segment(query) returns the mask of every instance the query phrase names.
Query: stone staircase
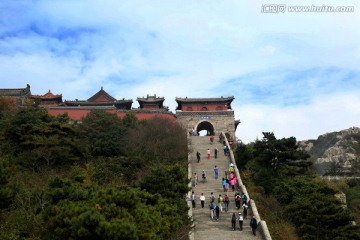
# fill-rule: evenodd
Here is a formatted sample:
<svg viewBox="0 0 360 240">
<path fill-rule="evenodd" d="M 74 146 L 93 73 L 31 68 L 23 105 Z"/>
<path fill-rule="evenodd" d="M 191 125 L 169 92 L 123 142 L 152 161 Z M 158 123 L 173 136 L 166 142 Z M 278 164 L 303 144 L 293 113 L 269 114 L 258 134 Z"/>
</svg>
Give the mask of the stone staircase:
<svg viewBox="0 0 360 240">
<path fill-rule="evenodd" d="M 238 220 L 237 223 L 235 232 L 231 226 L 231 218 L 233 213 L 235 212 L 237 217 L 239 212 L 235 207 L 235 194 L 230 188 L 227 194 L 230 199 L 229 211 L 226 213 L 224 207 L 218 221 L 210 219 L 209 198 L 212 191 L 216 199 L 215 202 L 217 205 L 217 199 L 220 193 L 223 197 L 225 194 L 222 187 L 221 181 L 229 167 L 230 162 L 228 157 L 224 155 L 223 148 L 223 144 L 219 142 L 217 137 L 215 137 L 214 143 L 210 145 L 210 140 L 208 136 L 193 136 L 189 138 L 189 146 L 191 153 L 190 161 L 191 161 L 192 178 L 196 172 L 200 178 L 197 186 L 192 188 L 196 195 L 196 207 L 192 209 L 192 213 L 195 227 L 191 237 L 195 240 L 220 240 L 224 239 L 228 240 L 232 239 L 243 240 L 253 239 L 251 240 L 263 239 L 259 231 L 256 236 L 253 236 L 249 223 L 252 215 L 251 213 L 251 209 L 249 208 L 248 214 L 243 224 L 243 230 L 240 231 Z M 204 209 L 201 206 L 199 198 L 202 192 L 206 197 Z M 216 181 L 214 174 L 214 168 L 216 164 L 219 170 L 219 177 Z M 201 174 L 202 170 L 205 170 L 207 177 L 207 181 L 203 184 Z M 201 155 L 200 163 L 197 162 L 196 155 L 197 150 Z M 211 149 L 211 156 L 210 160 L 207 159 L 207 149 Z M 218 150 L 218 156 L 216 160 L 214 157 L 214 152 L 215 146 Z"/>
</svg>

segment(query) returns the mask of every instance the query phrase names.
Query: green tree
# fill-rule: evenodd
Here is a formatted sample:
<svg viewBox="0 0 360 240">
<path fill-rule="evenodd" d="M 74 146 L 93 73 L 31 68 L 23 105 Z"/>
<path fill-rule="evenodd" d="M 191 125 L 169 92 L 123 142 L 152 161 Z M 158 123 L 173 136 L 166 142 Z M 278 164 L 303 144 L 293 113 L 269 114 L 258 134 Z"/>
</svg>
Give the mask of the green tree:
<svg viewBox="0 0 360 240">
<path fill-rule="evenodd" d="M 94 181 L 100 184 L 108 184 L 112 182 L 116 183 L 120 183 L 127 184 L 132 186 L 136 186 L 139 181 L 144 175 L 146 173 L 147 163 L 144 159 L 137 157 L 131 157 L 115 156 L 113 157 L 99 157 L 94 160 L 95 172 L 93 178 Z"/>
<path fill-rule="evenodd" d="M 253 159 L 253 144 L 245 144 L 241 142 L 239 142 L 236 144 L 235 156 L 236 162 L 238 167 L 243 170 L 249 160 Z"/>
<path fill-rule="evenodd" d="M 180 230 L 183 226 L 190 226 L 190 221 L 187 215 L 188 207 L 184 196 L 188 193 L 189 189 L 188 184 L 190 181 L 187 176 L 187 169 L 179 164 L 173 165 L 156 166 L 152 169 L 151 174 L 142 179 L 140 184 L 141 188 L 152 194 L 159 194 L 168 200 L 172 206 L 176 207 L 176 214 L 169 214 L 167 218 L 173 223 L 169 227 L 171 232 L 176 235 Z"/>
<path fill-rule="evenodd" d="M 8 208 L 12 202 L 15 194 L 15 191 L 13 187 L 9 185 L 10 172 L 10 168 L 9 163 L 8 161 L 1 157 L 0 158 L 0 209 Z"/>
<path fill-rule="evenodd" d="M 51 239 L 161 239 L 169 239 L 172 234 L 172 231 L 177 229 L 184 224 L 182 218 L 178 213 L 177 206 L 173 204 L 167 199 L 163 198 L 160 194 L 152 194 L 139 189 L 126 187 L 110 188 L 102 190 L 88 185 L 58 178 L 54 178 L 49 185 L 49 195 L 52 200 L 50 205 L 43 214 L 48 232 L 46 238 Z"/>
<path fill-rule="evenodd" d="M 116 156 L 123 155 L 127 132 L 120 118 L 118 118 L 116 114 L 109 113 L 105 111 L 97 110 L 92 111 L 82 120 L 82 124 L 78 125 L 77 132 L 80 140 L 79 144 L 81 151 L 86 158 L 91 159 L 95 156 Z"/>
<path fill-rule="evenodd" d="M 304 151 L 299 149 L 295 137 L 277 139 L 273 133 L 269 132 L 264 132 L 263 134 L 264 136 L 262 140 L 256 140 L 254 146 L 254 156 L 266 167 L 271 168 L 275 171 L 282 170 L 282 172 L 291 175 L 295 175 L 299 173 L 305 173 L 312 164 L 310 160 L 306 160 L 311 156 Z"/>
<path fill-rule="evenodd" d="M 150 162 L 159 164 L 164 163 L 170 163 L 185 162 L 182 160 L 187 158 L 187 142 L 186 131 L 178 124 L 168 119 L 155 117 L 145 122 L 135 130 L 131 131 L 126 142 L 127 156 L 137 156 Z"/>
<path fill-rule="evenodd" d="M 123 119 L 122 120 L 123 124 L 128 128 L 135 128 L 139 125 L 139 121 L 135 115 L 134 113 L 127 113 Z"/>
<path fill-rule="evenodd" d="M 76 144 L 75 133 L 73 128 L 66 120 L 63 116 L 57 117 L 50 116 L 45 109 L 31 106 L 19 109 L 15 114 L 4 120 L 4 128 L 2 132 L 3 141 L 1 141 L 2 151 L 6 154 L 10 154 L 16 157 L 19 163 L 24 166 L 37 170 L 39 166 L 46 165 L 52 165 L 56 163 L 60 163 L 62 164 L 75 161 L 78 159 L 78 154 Z"/>
<path fill-rule="evenodd" d="M 297 177 L 285 180 L 277 184 L 276 189 L 275 187 L 273 193 L 279 202 L 286 205 L 291 203 L 295 197 L 300 196 L 306 196 L 313 193 L 318 193 L 330 195 L 334 195 L 336 192 L 335 190 L 330 188 L 326 185 L 319 181 L 315 181 L 313 178 L 307 177 Z"/>
<path fill-rule="evenodd" d="M 285 212 L 297 227 L 300 236 L 304 239 L 335 239 L 335 237 L 341 237 L 337 239 L 347 239 L 342 237 L 338 234 L 345 228 L 348 229 L 353 218 L 348 210 L 344 210 L 341 205 L 334 196 L 315 192 L 314 192 L 305 196 L 296 196 L 291 203 L 285 207 Z M 357 237 L 360 237 L 359 233 Z"/>
<path fill-rule="evenodd" d="M 323 183 L 311 178 L 296 178 L 287 180 L 279 184 L 274 190 L 274 194 L 278 200 L 284 205 L 286 215 L 293 223 L 297 228 L 298 233 L 302 239 L 348 239 L 343 236 L 359 236 L 358 228 L 350 226 L 353 217 L 348 210 L 343 209 L 338 199 L 334 196 L 335 191 Z M 347 233 L 345 229 L 352 229 L 352 233 Z"/>
<path fill-rule="evenodd" d="M 161 194 L 164 198 L 174 199 L 176 202 L 180 199 L 184 199 L 184 195 L 190 190 L 188 184 L 190 181 L 187 176 L 187 171 L 184 167 L 179 164 L 171 165 L 156 166 L 152 169 L 151 174 L 142 179 L 141 184 L 141 188 L 151 193 L 157 193 Z"/>
</svg>

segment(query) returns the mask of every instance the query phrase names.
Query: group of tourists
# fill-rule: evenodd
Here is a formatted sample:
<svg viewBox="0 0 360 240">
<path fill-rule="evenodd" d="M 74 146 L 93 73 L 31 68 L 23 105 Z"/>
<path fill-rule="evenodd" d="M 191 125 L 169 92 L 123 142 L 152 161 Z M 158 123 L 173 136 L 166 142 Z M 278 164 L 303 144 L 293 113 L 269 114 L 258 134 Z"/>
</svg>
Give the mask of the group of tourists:
<svg viewBox="0 0 360 240">
<path fill-rule="evenodd" d="M 225 171 L 225 178 L 222 178 L 222 185 L 224 192 L 228 192 L 229 190 L 230 187 L 234 193 L 235 191 L 236 185 L 238 181 L 237 176 L 236 178 L 235 172 L 234 165 L 231 163 L 228 171 Z"/>
<path fill-rule="evenodd" d="M 236 224 L 238 220 L 239 224 L 239 228 L 241 232 L 243 229 L 243 224 L 245 217 L 242 213 L 239 213 L 237 218 L 235 211 L 232 216 L 231 222 L 232 224 L 232 228 L 235 232 L 236 228 Z M 256 235 L 257 225 L 258 225 L 257 221 L 255 217 L 256 216 L 252 216 L 252 218 L 250 220 L 250 227 L 252 228 L 252 232 L 255 237 Z"/>
<path fill-rule="evenodd" d="M 224 192 L 216 197 L 213 192 L 207 198 L 202 192 L 198 199 L 196 195 L 192 190 L 191 197 L 186 200 L 191 200 L 192 208 L 196 208 L 199 203 L 201 208 L 208 206 L 210 213 L 210 219 L 214 221 L 218 221 L 222 212 L 228 213 L 229 211 L 231 202 L 235 203 L 235 208 L 231 218 L 231 225 L 233 230 L 236 230 L 237 221 L 239 224 L 239 228 L 241 232 L 243 229 L 243 224 L 247 217 L 248 213 L 248 201 L 247 196 L 243 193 L 238 192 L 237 185 L 238 180 L 235 173 L 235 166 L 231 163 L 225 172 L 225 176 L 221 182 Z M 224 143 L 224 155 L 229 156 L 231 152 L 223 140 L 222 133 L 219 136 L 219 142 Z M 253 216 L 250 221 L 250 225 L 252 229 L 253 234 L 256 235 L 257 221 Z M 219 168 L 214 164 L 213 172 L 215 180 L 219 178 Z M 199 177 L 197 173 L 194 173 L 194 182 L 193 186 L 196 188 L 199 182 Z M 201 173 L 202 182 L 205 183 L 207 180 L 207 175 L 204 169 Z M 212 152 L 209 147 L 207 148 L 206 155 L 208 160 L 210 160 Z M 196 155 L 197 162 L 200 163 L 201 157 L 201 153 L 197 150 Z M 218 155 L 218 149 L 215 147 L 213 151 L 214 157 L 216 159 Z M 210 138 L 210 145 L 214 144 L 214 137 L 213 134 Z M 232 189 L 233 194 L 229 194 L 229 189 Z"/>
<path fill-rule="evenodd" d="M 242 194 L 236 193 L 234 196 L 234 200 L 236 208 L 238 212 L 238 217 L 234 211 L 231 220 L 232 229 L 236 231 L 236 223 L 239 222 L 239 228 L 241 232 L 243 229 L 243 221 L 247 218 L 248 212 L 248 204 L 246 195 L 243 192 Z M 226 193 L 223 197 L 220 193 L 216 201 L 216 198 L 212 191 L 209 197 L 209 202 L 208 206 L 210 211 L 210 219 L 213 220 L 218 221 L 220 217 L 220 213 L 224 211 L 227 213 L 229 210 L 230 198 Z M 250 221 L 250 225 L 252 228 L 253 234 L 256 235 L 257 221 L 253 216 Z M 206 198 L 204 194 L 205 193 L 201 193 L 200 197 L 199 197 L 201 208 L 205 208 Z M 197 198 L 194 191 L 192 191 L 191 200 L 192 204 L 192 208 L 196 208 Z"/>
</svg>

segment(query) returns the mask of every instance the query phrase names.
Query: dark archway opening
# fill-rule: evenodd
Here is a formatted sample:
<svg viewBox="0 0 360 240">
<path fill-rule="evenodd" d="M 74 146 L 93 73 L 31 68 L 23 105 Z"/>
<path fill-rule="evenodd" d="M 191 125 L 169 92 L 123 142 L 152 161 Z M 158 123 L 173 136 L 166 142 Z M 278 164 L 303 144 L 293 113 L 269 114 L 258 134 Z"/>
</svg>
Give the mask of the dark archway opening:
<svg viewBox="0 0 360 240">
<path fill-rule="evenodd" d="M 196 129 L 196 130 L 199 134 L 200 136 L 204 136 L 213 135 L 214 133 L 214 129 L 213 125 L 210 122 L 204 121 L 199 124 L 198 125 Z"/>
</svg>

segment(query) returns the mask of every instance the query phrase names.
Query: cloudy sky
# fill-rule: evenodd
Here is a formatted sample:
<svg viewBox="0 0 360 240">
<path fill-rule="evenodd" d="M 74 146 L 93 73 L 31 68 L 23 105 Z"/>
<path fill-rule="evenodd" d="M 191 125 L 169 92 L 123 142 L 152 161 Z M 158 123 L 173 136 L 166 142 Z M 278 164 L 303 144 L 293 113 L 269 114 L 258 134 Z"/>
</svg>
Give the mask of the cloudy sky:
<svg viewBox="0 0 360 240">
<path fill-rule="evenodd" d="M 205 0 L 124 0 L 120 1 L 100 0 L 36 0 L 32 1 L 14 0 L 0 0 L 0 88 L 23 88 L 29 82 L 33 94 L 44 94 L 50 89 L 54 94 L 63 94 L 63 100 L 87 99 L 102 88 L 115 98 L 134 99 L 133 107 L 139 107 L 135 98 L 154 94 L 165 98 L 165 103 L 174 113 L 176 106 L 175 97 L 190 97 L 195 98 L 208 97 L 235 96 L 232 107 L 235 111 L 235 117 L 241 121 L 236 133 L 237 137 L 246 143 L 262 137 L 262 131 L 272 131 L 278 138 L 294 136 L 299 140 L 313 139 L 326 132 L 337 131 L 354 126 L 360 127 L 360 1 L 342 0 L 283 1 Z M 346 6 L 353 7 L 353 12 L 290 12 L 289 6 L 316 7 L 324 5 L 331 7 Z M 278 13 L 268 13 L 275 10 L 269 4 L 280 3 L 286 8 Z"/>
</svg>

